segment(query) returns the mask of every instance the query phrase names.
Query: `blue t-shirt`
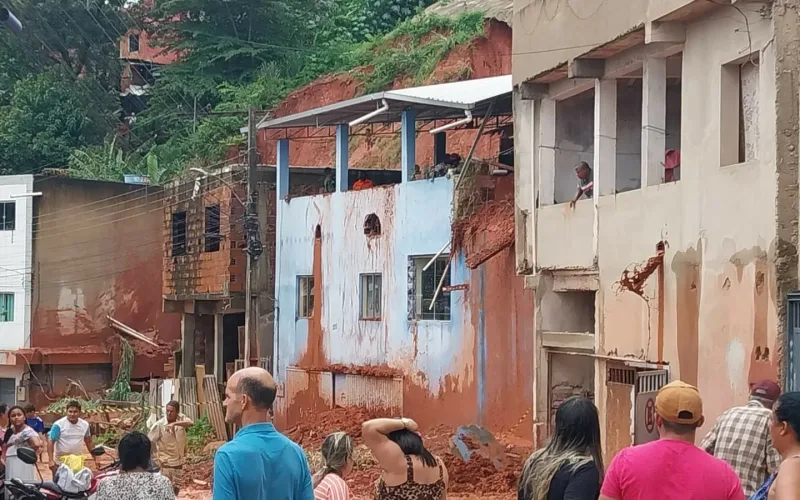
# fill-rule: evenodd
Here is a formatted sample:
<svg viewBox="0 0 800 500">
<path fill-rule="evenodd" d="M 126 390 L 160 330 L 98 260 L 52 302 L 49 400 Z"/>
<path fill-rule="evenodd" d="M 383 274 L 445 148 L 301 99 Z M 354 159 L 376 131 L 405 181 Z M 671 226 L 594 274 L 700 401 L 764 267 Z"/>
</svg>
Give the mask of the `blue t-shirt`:
<svg viewBox="0 0 800 500">
<path fill-rule="evenodd" d="M 44 433 L 45 428 L 42 420 L 39 416 L 35 416 L 31 418 L 26 417 L 26 424 L 33 429 L 36 433 Z"/>
<path fill-rule="evenodd" d="M 271 423 L 259 423 L 248 425 L 242 428 L 231 441 L 221 446 L 217 451 L 214 458 L 213 490 L 212 495 L 214 500 L 313 500 L 314 496 L 310 471 L 304 452 L 298 445 L 277 431 Z"/>
</svg>

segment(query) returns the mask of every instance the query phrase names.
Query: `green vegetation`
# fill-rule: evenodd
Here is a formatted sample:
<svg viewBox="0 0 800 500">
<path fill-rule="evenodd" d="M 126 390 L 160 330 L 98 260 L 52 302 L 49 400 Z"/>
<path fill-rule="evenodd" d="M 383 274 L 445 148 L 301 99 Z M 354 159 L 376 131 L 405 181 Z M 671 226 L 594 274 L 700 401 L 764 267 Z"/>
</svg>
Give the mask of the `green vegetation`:
<svg viewBox="0 0 800 500">
<path fill-rule="evenodd" d="M 128 401 L 131 391 L 130 382 L 134 355 L 133 350 L 129 342 L 120 336 L 118 336 L 121 348 L 121 358 L 117 376 L 114 383 L 107 393 L 107 397 L 113 401 Z"/>
<path fill-rule="evenodd" d="M 210 442 L 214 440 L 215 436 L 214 430 L 206 415 L 204 415 L 195 421 L 192 426 L 186 430 L 187 442 L 187 446 L 190 453 L 197 454 L 202 451 L 205 446 Z"/>
<path fill-rule="evenodd" d="M 436 65 L 449 50 L 483 33 L 483 15 L 472 11 L 453 18 L 419 13 L 435 0 L 177 0 L 156 3 L 154 10 L 119 9 L 121 0 L 31 0 L 15 10 L 26 26 L 21 36 L 0 30 L 0 168 L 5 173 L 31 172 L 46 167 L 68 167 L 76 178 L 119 180 L 127 173 L 150 175 L 151 182 L 162 183 L 189 166 L 208 166 L 221 162 L 228 147 L 241 141 L 242 116 L 215 116 L 209 112 L 244 112 L 250 103 L 262 109 L 272 108 L 292 90 L 328 73 L 356 70 L 352 75 L 362 81 L 364 93 L 384 89 L 397 79 L 418 83 L 432 75 Z M 147 108 L 136 116 L 127 134 L 120 134 L 118 41 L 128 29 L 152 28 L 162 51 L 181 54 L 179 61 L 161 69 L 161 74 L 149 94 Z"/>
</svg>

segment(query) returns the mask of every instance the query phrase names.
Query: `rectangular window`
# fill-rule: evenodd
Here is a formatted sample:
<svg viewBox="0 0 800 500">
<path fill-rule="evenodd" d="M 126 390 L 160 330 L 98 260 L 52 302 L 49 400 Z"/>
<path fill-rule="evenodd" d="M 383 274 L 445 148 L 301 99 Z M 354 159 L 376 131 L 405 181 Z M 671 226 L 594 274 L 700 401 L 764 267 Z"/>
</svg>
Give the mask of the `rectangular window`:
<svg viewBox="0 0 800 500">
<path fill-rule="evenodd" d="M 361 304 L 360 318 L 363 320 L 380 320 L 381 314 L 382 278 L 380 274 L 361 274 L 361 286 L 360 290 Z"/>
<path fill-rule="evenodd" d="M 186 225 L 186 212 L 177 212 L 172 214 L 171 223 L 171 239 L 172 257 L 185 255 L 187 250 Z"/>
<path fill-rule="evenodd" d="M 752 54 L 739 61 L 722 65 L 720 97 L 721 165 L 725 166 L 753 161 L 758 158 L 759 136 L 759 87 L 760 71 L 758 54 Z"/>
<path fill-rule="evenodd" d="M 412 259 L 414 276 L 413 288 L 414 298 L 414 308 L 413 315 L 414 319 L 446 321 L 450 321 L 450 292 L 440 289 L 437 295 L 436 291 L 443 276 L 442 288 L 450 286 L 449 257 L 444 255 L 439 257 L 425 271 L 425 267 L 430 261 L 432 256 L 415 257 Z"/>
<path fill-rule="evenodd" d="M 204 248 L 205 252 L 215 252 L 220 250 L 220 205 L 215 205 L 213 206 L 205 207 L 205 241 Z"/>
<path fill-rule="evenodd" d="M 314 301 L 314 280 L 313 276 L 298 276 L 298 299 L 297 318 L 309 318 L 313 315 Z"/>
<path fill-rule="evenodd" d="M 15 228 L 15 201 L 5 202 L 0 203 L 0 230 L 5 231 L 13 231 Z"/>
<path fill-rule="evenodd" d="M 0 293 L 0 322 L 14 322 L 14 293 Z"/>
<path fill-rule="evenodd" d="M 138 52 L 139 50 L 139 34 L 137 33 L 131 33 L 133 34 L 129 34 L 128 38 L 129 52 L 133 53 L 134 52 Z"/>
</svg>

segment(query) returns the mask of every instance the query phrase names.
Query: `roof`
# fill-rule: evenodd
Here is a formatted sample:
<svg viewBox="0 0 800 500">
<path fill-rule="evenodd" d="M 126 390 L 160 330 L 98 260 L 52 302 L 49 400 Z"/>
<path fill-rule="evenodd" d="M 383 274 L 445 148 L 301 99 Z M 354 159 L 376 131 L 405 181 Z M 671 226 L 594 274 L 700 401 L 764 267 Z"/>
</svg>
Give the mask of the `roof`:
<svg viewBox="0 0 800 500">
<path fill-rule="evenodd" d="M 426 8 L 426 12 L 449 16 L 454 16 L 466 11 L 482 11 L 486 19 L 495 19 L 511 26 L 513 15 L 514 0 L 441 0 Z"/>
<path fill-rule="evenodd" d="M 485 114 L 491 101 L 498 99 L 492 115 L 505 115 L 511 113 L 512 75 L 494 77 L 380 92 L 358 97 L 286 116 L 262 121 L 257 128 L 323 127 L 346 123 L 381 108 L 384 99 L 389 109 L 362 123 L 388 123 L 400 121 L 401 112 L 407 108 L 415 109 L 417 121 L 427 121 L 441 119 L 463 118 L 467 110 L 477 117 Z"/>
</svg>

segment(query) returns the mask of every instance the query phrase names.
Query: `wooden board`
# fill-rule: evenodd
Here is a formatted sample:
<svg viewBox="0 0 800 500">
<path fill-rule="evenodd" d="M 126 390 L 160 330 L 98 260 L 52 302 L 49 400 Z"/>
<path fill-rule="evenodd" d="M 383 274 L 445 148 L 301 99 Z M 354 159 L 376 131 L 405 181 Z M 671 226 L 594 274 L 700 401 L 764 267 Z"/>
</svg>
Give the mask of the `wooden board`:
<svg viewBox="0 0 800 500">
<path fill-rule="evenodd" d="M 205 375 L 205 365 L 196 365 L 195 377 L 197 393 L 198 413 L 201 416 L 207 413 L 205 406 L 205 400 L 203 382 Z"/>
<path fill-rule="evenodd" d="M 218 440 L 227 441 L 228 435 L 224 417 L 224 413 L 216 378 L 214 375 L 207 375 L 203 377 L 203 389 L 206 400 L 206 409 L 209 421 L 213 427 Z"/>
<path fill-rule="evenodd" d="M 179 381 L 179 386 L 176 392 L 178 395 L 178 400 L 181 404 L 181 410 L 186 416 L 193 420 L 197 420 L 199 416 L 199 410 L 197 402 L 197 385 L 195 377 L 184 377 L 176 380 Z"/>
</svg>

